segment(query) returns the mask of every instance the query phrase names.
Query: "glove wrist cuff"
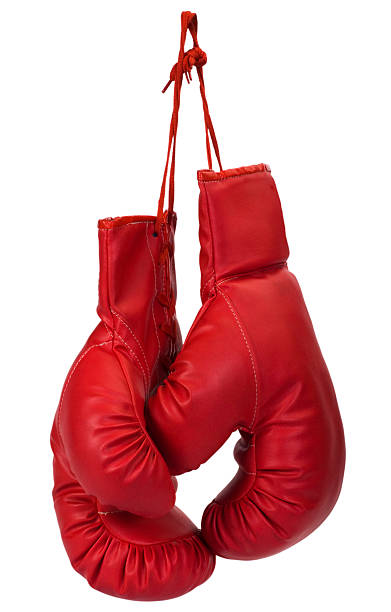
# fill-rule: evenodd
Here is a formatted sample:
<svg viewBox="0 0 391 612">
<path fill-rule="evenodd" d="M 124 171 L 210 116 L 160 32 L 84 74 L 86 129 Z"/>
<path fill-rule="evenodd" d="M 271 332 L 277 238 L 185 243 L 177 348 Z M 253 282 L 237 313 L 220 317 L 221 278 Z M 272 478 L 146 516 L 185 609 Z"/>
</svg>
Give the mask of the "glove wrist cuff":
<svg viewBox="0 0 391 612">
<path fill-rule="evenodd" d="M 243 274 L 277 264 L 284 263 L 289 255 L 281 206 L 277 190 L 268 165 L 261 164 L 218 172 L 203 170 L 198 172 L 200 195 L 199 202 L 200 236 L 201 297 L 203 301 L 211 294 L 216 283 L 225 278 Z"/>
</svg>

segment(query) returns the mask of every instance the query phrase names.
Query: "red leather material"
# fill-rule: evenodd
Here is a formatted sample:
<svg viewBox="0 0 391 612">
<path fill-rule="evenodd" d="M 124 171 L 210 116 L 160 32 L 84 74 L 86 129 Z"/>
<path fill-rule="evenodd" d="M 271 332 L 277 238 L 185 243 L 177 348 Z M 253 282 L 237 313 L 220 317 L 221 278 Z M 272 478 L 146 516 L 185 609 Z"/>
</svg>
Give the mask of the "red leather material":
<svg viewBox="0 0 391 612">
<path fill-rule="evenodd" d="M 298 283 L 287 267 L 288 250 L 279 199 L 274 182 L 265 165 L 220 173 L 201 172 L 200 191 L 201 292 L 203 305 L 166 380 L 149 402 L 148 429 L 173 473 L 178 474 L 196 468 L 216 451 L 234 430 L 240 430 L 241 437 L 234 452 L 240 469 L 233 480 L 205 510 L 202 523 L 202 534 L 212 549 L 221 556 L 238 559 L 256 559 L 279 552 L 305 537 L 323 521 L 336 503 L 343 479 L 345 452 L 343 430 L 332 382 L 320 351 Z"/>
<path fill-rule="evenodd" d="M 176 482 L 172 480 L 166 464 L 146 430 L 144 408 L 153 387 L 161 382 L 167 373 L 166 364 L 171 363 L 181 346 L 181 337 L 174 313 L 168 306 L 176 293 L 173 253 L 174 245 L 175 215 L 169 215 L 155 236 L 156 217 L 135 217 L 103 220 L 99 224 L 100 268 L 98 313 L 101 320 L 73 364 L 66 379 L 52 430 L 51 442 L 54 454 L 54 502 L 62 537 L 73 567 L 85 577 L 95 589 L 120 597 L 144 600 L 164 599 L 181 595 L 206 580 L 214 569 L 214 556 L 202 541 L 195 525 L 174 506 Z"/>
<path fill-rule="evenodd" d="M 92 587 L 107 594 L 126 599 L 149 601 L 168 599 L 179 596 L 191 590 L 209 578 L 214 569 L 215 559 L 201 539 L 199 531 L 179 509 L 174 508 L 163 517 L 156 519 L 144 519 L 125 512 L 116 512 L 109 514 L 98 513 L 97 499 L 87 495 L 80 485 L 72 476 L 64 451 L 55 432 L 53 439 L 55 488 L 53 492 L 56 511 L 64 545 L 74 569 L 85 577 Z"/>
<path fill-rule="evenodd" d="M 212 285 L 221 278 L 254 270 L 258 268 L 278 263 L 286 260 L 289 254 L 280 202 L 273 178 L 265 163 L 254 166 L 221 172 L 201 171 L 198 174 L 200 189 L 200 202 L 199 206 L 201 251 L 200 256 L 202 299 L 205 289 L 208 294 L 208 284 Z"/>
</svg>

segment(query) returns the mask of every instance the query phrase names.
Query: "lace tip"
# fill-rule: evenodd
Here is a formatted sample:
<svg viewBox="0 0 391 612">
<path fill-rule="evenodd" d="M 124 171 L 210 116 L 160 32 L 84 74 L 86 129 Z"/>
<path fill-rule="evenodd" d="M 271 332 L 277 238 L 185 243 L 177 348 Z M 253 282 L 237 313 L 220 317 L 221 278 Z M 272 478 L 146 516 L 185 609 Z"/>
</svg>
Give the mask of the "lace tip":
<svg viewBox="0 0 391 612">
<path fill-rule="evenodd" d="M 165 93 L 171 84 L 172 82 L 171 78 L 162 90 L 162 93 Z"/>
</svg>

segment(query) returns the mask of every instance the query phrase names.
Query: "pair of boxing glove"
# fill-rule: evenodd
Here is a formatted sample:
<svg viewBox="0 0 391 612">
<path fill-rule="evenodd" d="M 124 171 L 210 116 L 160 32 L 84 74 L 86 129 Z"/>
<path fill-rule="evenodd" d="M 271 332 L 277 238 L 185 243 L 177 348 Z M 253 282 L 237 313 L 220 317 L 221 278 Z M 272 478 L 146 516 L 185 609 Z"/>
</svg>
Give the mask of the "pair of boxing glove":
<svg viewBox="0 0 391 612">
<path fill-rule="evenodd" d="M 200 171 L 199 227 L 202 306 L 182 346 L 175 314 L 176 287 L 174 257 L 175 214 L 165 214 L 162 224 L 154 217 L 124 217 L 99 221 L 100 262 L 98 324 L 72 366 L 64 385 L 51 436 L 54 459 L 54 501 L 62 538 L 73 567 L 96 589 L 115 596 L 141 600 L 165 599 L 178 596 L 203 583 L 213 572 L 216 554 L 233 559 L 257 559 L 280 552 L 310 534 L 328 515 L 338 498 L 343 476 L 345 454 L 343 430 L 331 379 L 321 354 L 298 283 L 287 267 L 288 250 L 280 201 L 269 167 L 262 164 L 220 172 Z M 200 531 L 175 505 L 175 475 L 192 470 L 208 459 L 236 429 L 241 435 L 234 452 L 238 467 L 236 476 L 205 510 Z"/>
</svg>

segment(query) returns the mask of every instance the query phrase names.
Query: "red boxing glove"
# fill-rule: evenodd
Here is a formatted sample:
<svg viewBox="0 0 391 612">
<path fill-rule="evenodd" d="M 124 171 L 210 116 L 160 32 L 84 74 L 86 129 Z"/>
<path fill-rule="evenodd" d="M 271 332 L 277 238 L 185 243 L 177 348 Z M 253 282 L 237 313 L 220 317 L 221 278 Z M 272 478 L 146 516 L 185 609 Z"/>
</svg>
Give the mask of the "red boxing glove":
<svg viewBox="0 0 391 612">
<path fill-rule="evenodd" d="M 68 374 L 53 427 L 51 441 L 54 454 L 54 501 L 63 540 L 72 564 L 96 589 L 115 596 L 139 600 L 158 600 L 180 596 L 204 582 L 214 570 L 215 557 L 203 542 L 196 527 L 174 504 L 176 495 L 168 468 L 145 429 L 144 409 L 152 389 L 162 382 L 182 342 L 175 315 L 176 282 L 173 256 L 175 220 L 173 211 L 174 191 L 175 151 L 181 86 L 185 71 L 188 79 L 193 66 L 197 68 L 204 108 L 208 161 L 211 168 L 209 133 L 221 167 L 213 126 L 208 113 L 201 68 L 206 59 L 198 47 L 196 14 L 185 12 L 181 16 L 181 42 L 174 78 L 174 101 L 166 162 L 156 217 L 127 217 L 100 221 L 100 272 L 98 313 L 102 321 L 90 337 Z M 192 52 L 184 52 L 185 37 L 189 29 L 194 45 Z M 163 212 L 168 177 L 168 212 Z"/>
<path fill-rule="evenodd" d="M 201 252 L 200 257 L 203 305 L 172 368 L 169 376 L 149 403 L 148 429 L 174 475 L 195 469 L 215 452 L 236 429 L 242 435 L 234 450 L 239 469 L 234 479 L 205 510 L 202 522 L 202 535 L 213 551 L 222 556 L 237 559 L 256 559 L 282 551 L 311 533 L 327 516 L 336 502 L 341 488 L 345 458 L 344 435 L 332 382 L 320 351 L 298 283 L 287 267 L 288 248 L 279 198 L 269 168 L 263 164 L 223 172 L 199 171 L 200 198 L 199 207 Z"/>
<path fill-rule="evenodd" d="M 51 442 L 54 454 L 54 502 L 64 544 L 73 567 L 86 578 L 94 588 L 115 596 L 139 600 L 165 599 L 182 595 L 207 579 L 214 569 L 214 557 L 202 541 L 194 524 L 176 506 L 174 485 L 165 463 L 145 429 L 144 407 L 150 392 L 168 373 L 165 365 L 172 361 L 182 342 L 174 310 L 176 292 L 173 253 L 175 217 L 170 215 L 156 232 L 156 217 L 129 217 L 100 221 L 99 226 L 100 268 L 98 313 L 101 321 L 76 359 L 66 379 L 52 431 Z"/>
</svg>

